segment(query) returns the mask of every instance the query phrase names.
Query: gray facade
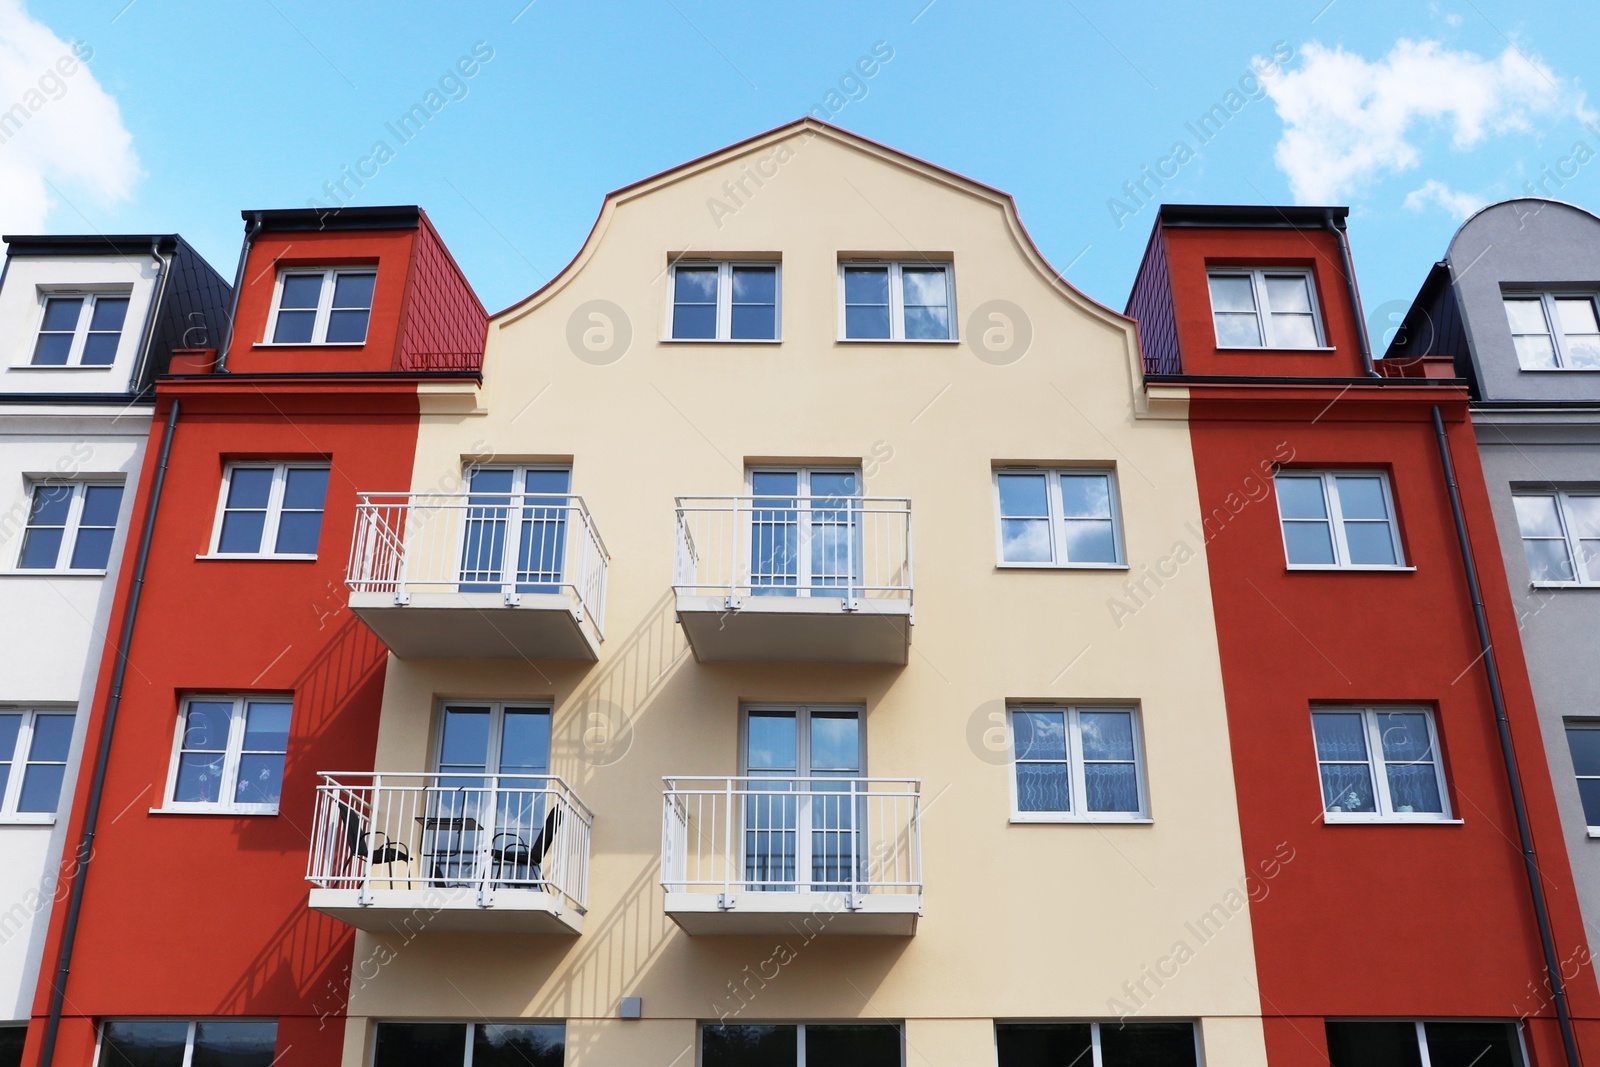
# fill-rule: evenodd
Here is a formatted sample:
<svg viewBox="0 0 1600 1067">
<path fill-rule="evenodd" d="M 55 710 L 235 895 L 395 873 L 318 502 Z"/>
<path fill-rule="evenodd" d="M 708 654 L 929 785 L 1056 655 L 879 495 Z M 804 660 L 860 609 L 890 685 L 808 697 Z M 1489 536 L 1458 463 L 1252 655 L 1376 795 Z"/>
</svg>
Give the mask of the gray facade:
<svg viewBox="0 0 1600 1067">
<path fill-rule="evenodd" d="M 1385 359 L 1448 355 L 1472 389 L 1472 410 L 1483 468 L 1537 705 L 1548 759 L 1591 947 L 1600 946 L 1600 781 L 1591 785 L 1590 815 L 1586 816 L 1568 726 L 1600 725 L 1600 556 L 1585 573 L 1578 559 L 1571 559 L 1573 581 L 1550 580 L 1550 572 L 1537 573 L 1525 547 L 1514 496 L 1546 499 L 1563 492 L 1600 493 L 1600 359 L 1592 369 L 1525 369 L 1520 360 L 1505 299 L 1522 297 L 1530 314 L 1536 294 L 1588 299 L 1593 310 L 1600 295 L 1600 217 L 1571 205 L 1524 197 L 1489 206 L 1465 222 L 1426 281 Z M 1589 362 L 1589 341 L 1576 335 L 1560 360 L 1575 366 Z M 1577 540 L 1577 516 L 1558 511 L 1570 542 Z M 1556 346 L 1560 324 L 1545 320 Z M 1576 302 L 1566 307 L 1580 318 L 1584 310 Z M 1536 353 L 1544 343 L 1535 334 L 1530 344 Z M 1600 733 L 1594 733 L 1593 747 L 1600 751 Z"/>
</svg>

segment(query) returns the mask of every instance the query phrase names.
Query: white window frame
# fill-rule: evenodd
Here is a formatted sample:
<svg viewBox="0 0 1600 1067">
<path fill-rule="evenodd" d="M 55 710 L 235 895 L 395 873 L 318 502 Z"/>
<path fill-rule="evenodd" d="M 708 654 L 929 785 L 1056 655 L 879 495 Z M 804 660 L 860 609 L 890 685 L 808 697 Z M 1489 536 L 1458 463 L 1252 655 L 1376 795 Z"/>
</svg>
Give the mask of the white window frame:
<svg viewBox="0 0 1600 1067">
<path fill-rule="evenodd" d="M 992 474 L 995 544 L 997 567 L 1005 569 L 1047 569 L 1124 570 L 1128 568 L 1124 543 L 1117 473 L 1114 465 L 1077 467 L 1069 466 L 1048 468 L 1015 466 L 995 467 Z M 1065 558 L 1067 518 L 1063 514 L 1060 480 L 1063 475 L 1095 475 L 1106 475 L 1109 488 L 1109 504 L 1116 559 L 1112 562 L 1075 562 Z M 1047 475 L 1047 504 L 1051 543 L 1052 561 L 1007 561 L 1005 557 L 1004 524 L 1000 495 L 1000 477 L 1006 475 Z"/>
<path fill-rule="evenodd" d="M 188 1025 L 182 1067 L 191 1067 L 197 1030 L 198 1022 L 243 1023 L 272 1023 L 281 1025 L 281 1019 L 273 1017 L 242 1017 L 222 1016 L 199 1019 L 175 1019 L 167 1017 L 110 1017 L 100 1019 L 95 1030 L 95 1041 L 94 1062 L 98 1067 L 102 1062 L 101 1058 L 105 1027 L 107 1023 L 184 1022 Z"/>
<path fill-rule="evenodd" d="M 1434 709 L 1419 705 L 1312 705 L 1311 714 L 1360 714 L 1367 746 L 1366 764 L 1374 792 L 1375 812 L 1333 812 L 1327 810 L 1325 798 L 1322 818 L 1325 823 L 1416 823 L 1447 824 L 1459 822 L 1453 815 L 1442 748 Z M 1384 757 L 1379 716 L 1388 713 L 1422 714 L 1427 722 L 1432 763 L 1441 803 L 1441 812 L 1401 812 L 1394 810 L 1387 774 L 1387 762 Z M 1312 748 L 1319 798 L 1324 795 L 1321 767 L 1324 762 L 1317 751 L 1315 733 L 1312 729 Z M 1334 763 L 1354 763 L 1354 761 L 1326 761 Z"/>
<path fill-rule="evenodd" d="M 75 741 L 77 726 L 75 706 L 58 706 L 20 707 L 10 706 L 0 707 L 0 713 L 22 715 L 14 750 L 9 757 L 10 771 L 4 790 L 0 792 L 0 823 L 46 825 L 55 823 L 60 813 L 63 800 L 70 802 L 69 788 L 72 781 L 73 755 L 73 742 L 69 739 L 69 748 L 56 808 L 53 812 L 21 812 L 17 810 L 24 774 L 30 762 L 28 758 L 37 718 L 41 716 L 61 716 L 73 720 L 73 737 Z M 43 763 L 52 763 L 56 761 L 37 761 Z"/>
<path fill-rule="evenodd" d="M 465 1041 L 463 1051 L 462 1067 L 472 1067 L 475 1044 L 474 1039 L 478 1028 L 483 1026 L 530 1027 L 538 1026 L 563 1028 L 563 1046 L 570 1046 L 570 1036 L 566 1019 L 550 1020 L 535 1018 L 492 1018 L 470 1019 L 430 1017 L 391 1017 L 377 1018 L 373 1024 L 371 1057 L 367 1062 L 376 1064 L 377 1048 L 377 1028 L 387 1024 L 460 1026 L 465 1028 Z"/>
<path fill-rule="evenodd" d="M 906 1067 L 907 1059 L 906 1029 L 904 1021 L 871 1017 L 858 1019 L 820 1020 L 770 1019 L 748 1020 L 701 1021 L 697 1026 L 695 1037 L 696 1064 L 704 1064 L 704 1032 L 707 1027 L 750 1025 L 761 1026 L 791 1026 L 796 1028 L 796 1067 L 803 1067 L 806 1063 L 806 1030 L 808 1026 L 851 1025 L 855 1024 L 892 1026 L 897 1030 L 900 1041 L 900 1067 Z"/>
<path fill-rule="evenodd" d="M 1091 1029 L 1091 1060 L 1087 1062 L 1078 1062 L 1066 1067 L 1101 1067 L 1103 1060 L 1101 1037 L 1101 1027 L 1108 1024 L 1120 1027 L 1122 1023 L 1097 1020 L 1073 1019 L 1012 1020 L 1008 1019 L 995 1019 L 995 1026 L 1005 1025 L 1009 1023 L 1040 1023 L 1046 1025 L 1089 1025 Z M 1195 1062 L 1200 1065 L 1205 1062 L 1200 1044 L 1198 1027 L 1190 1019 L 1177 1019 L 1173 1020 L 1150 1020 L 1159 1021 L 1186 1022 L 1190 1024 L 1194 1042 Z"/>
<path fill-rule="evenodd" d="M 1213 320 L 1214 339 L 1219 350 L 1330 351 L 1320 310 L 1320 298 L 1313 271 L 1305 268 L 1285 267 L 1219 267 L 1207 269 L 1207 294 Z M 1251 278 L 1257 323 L 1263 343 L 1258 346 L 1224 344 L 1216 331 L 1216 308 L 1211 298 L 1210 280 L 1215 277 L 1247 277 Z M 1306 282 L 1317 345 L 1308 346 L 1279 344 L 1272 332 L 1272 310 L 1268 302 L 1266 281 L 1269 276 L 1297 276 Z"/>
<path fill-rule="evenodd" d="M 1431 1022 L 1443 1024 L 1462 1023 L 1477 1023 L 1510 1024 L 1513 1028 L 1522 1067 L 1526 1067 L 1530 1062 L 1528 1054 L 1524 1027 L 1520 1020 L 1472 1017 L 1432 1017 L 1414 1020 L 1383 1018 L 1338 1017 L 1330 1016 L 1323 1021 L 1339 1023 L 1388 1022 L 1413 1022 L 1419 1053 L 1421 1067 L 1431 1067 L 1431 1058 L 1426 1037 L 1426 1024 Z"/>
<path fill-rule="evenodd" d="M 58 370 L 71 369 L 93 371 L 112 371 L 121 360 L 133 310 L 133 293 L 131 288 L 95 290 L 60 288 L 40 288 L 37 292 L 36 324 L 31 336 L 23 366 L 43 370 Z M 66 364 L 37 364 L 33 360 L 39 337 L 43 331 L 46 310 L 50 299 L 68 299 L 81 298 L 82 302 Z M 116 353 L 111 363 L 86 365 L 81 362 L 93 317 L 94 306 L 101 299 L 122 299 L 128 301 L 128 310 L 121 329 Z"/>
<path fill-rule="evenodd" d="M 253 701 L 287 703 L 291 705 L 290 715 L 291 743 L 294 718 L 294 696 L 287 693 L 189 693 L 183 695 L 179 703 L 167 779 L 161 807 L 152 810 L 159 813 L 173 812 L 239 815 L 278 815 L 281 804 L 243 803 L 232 800 L 237 788 L 246 722 L 246 705 Z M 179 801 L 174 799 L 189 707 L 195 701 L 233 704 L 221 778 L 217 802 Z M 288 772 L 286 750 L 285 757 L 285 780 Z"/>
<path fill-rule="evenodd" d="M 1506 302 L 1517 300 L 1528 301 L 1539 299 L 1546 327 L 1546 336 L 1550 336 L 1557 363 L 1556 367 L 1526 367 L 1521 364 L 1520 354 L 1515 352 L 1515 338 L 1520 335 L 1511 327 L 1509 311 L 1507 315 L 1508 330 L 1513 339 L 1513 351 L 1517 356 L 1519 371 L 1534 373 L 1561 372 L 1600 372 L 1598 367 L 1570 366 L 1566 347 L 1566 335 L 1562 330 L 1556 308 L 1556 300 L 1586 300 L 1600 321 L 1600 296 L 1593 292 L 1573 291 L 1557 291 L 1507 290 L 1502 292 L 1502 309 Z"/>
<path fill-rule="evenodd" d="M 444 774 L 440 768 L 448 712 L 453 708 L 483 708 L 489 712 L 489 728 L 486 745 L 484 775 L 493 777 L 504 773 L 500 766 L 504 733 L 504 719 L 507 711 L 541 713 L 552 719 L 545 771 L 533 773 L 546 776 L 552 775 L 549 765 L 555 758 L 554 746 L 553 703 L 549 701 L 501 701 L 470 698 L 443 698 L 437 702 L 430 761 L 431 773 Z M 452 776 L 464 776 L 453 771 Z"/>
<path fill-rule="evenodd" d="M 666 328 L 662 340 L 666 343 L 771 344 L 780 343 L 783 338 L 783 282 L 781 261 L 736 259 L 728 260 L 678 259 L 670 265 Z M 739 268 L 770 269 L 774 272 L 774 336 L 770 338 L 735 338 L 731 336 L 733 300 L 732 271 Z M 710 338 L 682 338 L 674 336 L 676 308 L 677 273 L 680 267 L 691 269 L 717 268 L 716 336 Z"/>
<path fill-rule="evenodd" d="M 373 306 L 369 303 L 367 328 L 361 341 L 327 341 L 326 336 L 333 308 L 332 303 L 339 275 L 371 275 L 374 279 L 373 303 L 376 303 L 376 265 L 323 268 L 283 268 L 278 271 L 264 338 L 259 344 L 276 347 L 307 347 L 311 346 L 358 347 L 365 345 L 370 335 Z M 306 277 L 319 276 L 322 280 L 315 315 L 311 340 L 304 342 L 278 342 L 274 341 L 285 279 L 292 276 Z M 292 311 L 304 311 L 310 309 L 288 309 Z"/>
<path fill-rule="evenodd" d="M 1589 775 L 1578 773 L 1571 748 L 1570 734 L 1575 731 L 1583 731 L 1600 733 L 1600 721 L 1581 718 L 1565 718 L 1562 723 L 1564 736 L 1568 741 L 1568 750 L 1569 761 L 1572 765 L 1574 782 L 1591 781 L 1600 780 L 1600 775 Z M 1600 837 L 1600 824 L 1589 822 L 1585 811 L 1585 819 L 1588 836 L 1592 838 Z M 1584 809 L 1580 790 L 1579 805 L 1580 811 Z"/>
<path fill-rule="evenodd" d="M 1006 720 L 1010 813 L 1011 823 L 1085 823 L 1142 824 L 1151 822 L 1141 709 L 1136 703 L 1064 703 L 1017 701 L 1006 704 Z M 1134 749 L 1135 776 L 1139 800 L 1138 810 L 1134 812 L 1090 812 L 1085 809 L 1087 794 L 1081 743 L 1080 712 L 1102 710 L 1131 714 Z M 1013 714 L 1019 712 L 1060 712 L 1064 714 L 1066 737 L 1066 753 L 1073 810 L 1064 812 L 1024 811 L 1019 808 L 1016 770 L 1018 761 Z"/>
<path fill-rule="evenodd" d="M 11 561 L 11 573 L 34 576 L 63 575 L 104 576 L 108 574 L 116 555 L 117 539 L 121 531 L 122 516 L 128 497 L 125 480 L 95 476 L 80 478 L 29 478 L 26 483 L 23 521 L 15 553 Z M 21 566 L 27 530 L 31 528 L 27 520 L 31 516 L 34 494 L 40 487 L 72 485 L 73 493 L 55 566 L 51 568 L 25 568 Z M 106 565 L 98 568 L 73 568 L 69 565 L 76 546 L 87 489 L 91 487 L 116 487 L 123 490 Z"/>
<path fill-rule="evenodd" d="M 317 560 L 317 553 L 279 553 L 267 547 L 275 544 L 282 513 L 288 471 L 292 469 L 329 470 L 331 487 L 331 463 L 327 461 L 256 461 L 240 460 L 225 465 L 208 553 L 198 558 L 240 559 Z M 219 547 L 229 492 L 234 471 L 239 468 L 260 469 L 273 468 L 273 482 L 267 505 L 260 548 L 254 553 L 222 552 Z M 322 513 L 326 519 L 326 493 Z M 319 544 L 322 531 L 319 526 Z"/>
<path fill-rule="evenodd" d="M 839 259 L 837 269 L 837 338 L 838 342 L 890 344 L 951 344 L 960 342 L 953 263 L 947 260 L 901 260 Z M 905 336 L 904 296 L 902 270 L 907 267 L 922 269 L 938 269 L 944 272 L 948 304 L 949 337 L 944 338 L 909 338 Z M 888 268 L 890 336 L 886 338 L 852 337 L 847 334 L 846 268 Z"/>
<path fill-rule="evenodd" d="M 1278 512 L 1281 540 L 1287 569 L 1305 571 L 1414 571 L 1415 567 L 1408 564 L 1399 530 L 1399 520 L 1388 471 L 1369 469 L 1317 469 L 1283 468 L 1273 478 L 1273 493 Z M 1343 476 L 1378 478 L 1383 491 L 1390 535 L 1396 562 L 1392 564 L 1357 564 L 1351 562 L 1344 526 L 1345 522 L 1337 491 L 1335 479 Z M 1309 522 L 1318 520 L 1286 519 L 1283 514 L 1281 500 L 1277 491 L 1277 479 L 1283 477 L 1308 479 L 1320 477 L 1324 504 L 1331 525 L 1335 562 L 1327 564 L 1290 563 L 1286 526 L 1287 522 Z M 1350 521 L 1361 522 L 1375 521 L 1357 519 Z"/>
<path fill-rule="evenodd" d="M 1579 537 L 1574 537 L 1572 521 L 1568 510 L 1569 500 L 1573 497 L 1600 497 L 1600 486 L 1586 489 L 1526 490 L 1513 489 L 1512 499 L 1537 497 L 1552 498 L 1555 502 L 1558 520 L 1562 531 L 1560 539 L 1564 545 L 1576 581 L 1532 580 L 1530 565 L 1530 585 L 1540 588 L 1571 588 L 1600 586 L 1600 566 L 1593 575 L 1584 564 Z M 1519 519 L 1518 524 L 1519 542 L 1524 548 L 1529 538 L 1522 532 Z M 1537 537 L 1533 540 L 1555 540 L 1555 538 Z"/>
</svg>

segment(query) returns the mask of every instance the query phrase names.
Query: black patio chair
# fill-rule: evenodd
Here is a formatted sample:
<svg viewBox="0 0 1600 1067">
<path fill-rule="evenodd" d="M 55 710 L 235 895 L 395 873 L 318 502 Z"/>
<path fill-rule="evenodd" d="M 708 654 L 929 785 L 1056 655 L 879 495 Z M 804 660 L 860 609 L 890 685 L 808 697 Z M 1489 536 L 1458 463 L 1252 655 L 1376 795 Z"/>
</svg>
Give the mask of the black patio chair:
<svg viewBox="0 0 1600 1067">
<path fill-rule="evenodd" d="M 408 887 L 410 882 L 410 869 L 411 857 L 405 845 L 391 841 L 386 833 L 376 830 L 368 831 L 366 820 L 352 807 L 342 801 L 338 801 L 348 855 L 347 861 L 353 868 L 357 860 L 363 861 L 372 866 L 388 866 L 389 880 L 394 880 L 393 864 L 402 863 L 406 865 Z"/>
</svg>

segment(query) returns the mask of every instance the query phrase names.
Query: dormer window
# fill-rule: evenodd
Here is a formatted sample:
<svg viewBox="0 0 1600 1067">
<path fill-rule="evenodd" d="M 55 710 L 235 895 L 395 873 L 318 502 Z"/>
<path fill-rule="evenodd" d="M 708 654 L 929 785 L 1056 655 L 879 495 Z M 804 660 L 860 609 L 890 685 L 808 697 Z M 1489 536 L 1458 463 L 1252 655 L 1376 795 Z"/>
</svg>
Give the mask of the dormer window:
<svg viewBox="0 0 1600 1067">
<path fill-rule="evenodd" d="M 1229 269 L 1209 271 L 1208 277 L 1217 345 L 1221 348 L 1314 349 L 1325 345 L 1310 272 L 1301 270 L 1257 269 Z"/>
<path fill-rule="evenodd" d="M 126 293 L 102 294 L 44 295 L 42 319 L 31 362 L 35 366 L 66 366 L 105 367 L 114 364 L 130 300 Z"/>
<path fill-rule="evenodd" d="M 288 345 L 363 344 L 366 339 L 372 305 L 376 273 L 373 269 L 330 270 L 287 270 L 279 273 L 267 335 L 270 343 Z"/>
<path fill-rule="evenodd" d="M 1525 370 L 1600 370 L 1600 321 L 1597 317 L 1596 298 L 1593 294 L 1530 293 L 1505 294 L 1504 303 L 1520 367 Z"/>
</svg>

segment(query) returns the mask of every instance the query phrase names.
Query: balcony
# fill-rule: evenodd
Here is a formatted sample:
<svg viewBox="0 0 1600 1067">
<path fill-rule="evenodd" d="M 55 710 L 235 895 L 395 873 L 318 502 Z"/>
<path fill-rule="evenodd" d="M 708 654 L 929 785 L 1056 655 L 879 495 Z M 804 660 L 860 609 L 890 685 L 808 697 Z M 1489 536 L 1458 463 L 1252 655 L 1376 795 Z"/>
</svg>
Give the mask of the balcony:
<svg viewBox="0 0 1600 1067">
<path fill-rule="evenodd" d="M 920 819 L 920 784 L 917 780 L 870 778 L 680 777 L 665 779 L 662 866 L 666 914 L 691 935 L 803 934 L 908 936 L 914 933 L 922 908 Z"/>
<path fill-rule="evenodd" d="M 560 778 L 517 775 L 476 776 L 394 773 L 325 773 L 317 794 L 308 868 L 311 908 L 363 930 L 411 937 L 423 931 L 575 935 L 581 933 L 586 904 L 592 814 Z"/>
<path fill-rule="evenodd" d="M 905 499 L 849 497 L 742 497 L 678 497 L 677 502 L 675 587 L 677 615 L 698 660 L 705 662 L 780 662 L 906 664 L 912 624 L 911 502 Z"/>
<path fill-rule="evenodd" d="M 582 498 L 568 495 L 523 493 L 475 494 L 360 494 L 347 579 L 352 611 L 400 658 L 497 658 L 597 660 L 603 631 L 608 554 Z"/>
</svg>

